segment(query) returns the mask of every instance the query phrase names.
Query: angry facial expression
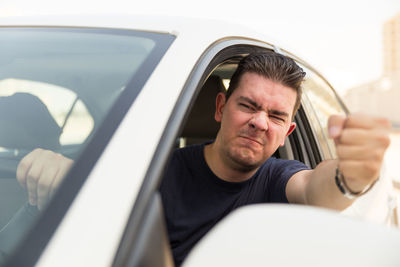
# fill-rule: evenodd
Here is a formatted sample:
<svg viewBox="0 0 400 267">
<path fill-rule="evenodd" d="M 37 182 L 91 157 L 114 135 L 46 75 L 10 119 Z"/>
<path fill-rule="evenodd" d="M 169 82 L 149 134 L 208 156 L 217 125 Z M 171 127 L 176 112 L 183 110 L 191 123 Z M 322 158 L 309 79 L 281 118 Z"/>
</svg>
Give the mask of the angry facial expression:
<svg viewBox="0 0 400 267">
<path fill-rule="evenodd" d="M 222 124 L 216 139 L 216 143 L 221 157 L 232 168 L 243 171 L 249 171 L 257 168 L 276 151 L 277 148 L 284 145 L 285 138 L 294 130 L 295 124 L 292 120 L 293 110 L 296 100 L 296 91 L 277 82 L 272 81 L 258 74 L 249 72 L 243 75 L 237 87 L 228 100 L 226 100 L 225 95 L 221 93 L 217 96 L 215 119 Z"/>
</svg>

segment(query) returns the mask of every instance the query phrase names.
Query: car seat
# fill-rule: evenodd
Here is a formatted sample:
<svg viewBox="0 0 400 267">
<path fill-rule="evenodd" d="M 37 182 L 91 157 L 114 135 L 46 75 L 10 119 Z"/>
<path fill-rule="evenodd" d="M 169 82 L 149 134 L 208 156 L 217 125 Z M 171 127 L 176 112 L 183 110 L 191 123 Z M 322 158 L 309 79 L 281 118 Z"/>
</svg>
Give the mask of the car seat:
<svg viewBox="0 0 400 267">
<path fill-rule="evenodd" d="M 16 149 L 22 149 L 31 150 L 35 148 L 41 148 L 53 150 L 56 150 L 60 148 L 60 141 L 61 129 L 50 113 L 45 104 L 37 97 L 28 93 L 16 93 L 10 96 L 0 97 L 0 147 Z"/>
<path fill-rule="evenodd" d="M 202 87 L 190 113 L 184 128 L 181 135 L 183 137 L 186 139 L 186 144 L 190 144 L 202 142 L 214 139 L 219 129 L 219 123 L 215 122 L 214 116 L 216 108 L 216 97 L 218 93 L 226 91 L 221 78 L 215 75 L 211 75 L 206 81 Z"/>
</svg>

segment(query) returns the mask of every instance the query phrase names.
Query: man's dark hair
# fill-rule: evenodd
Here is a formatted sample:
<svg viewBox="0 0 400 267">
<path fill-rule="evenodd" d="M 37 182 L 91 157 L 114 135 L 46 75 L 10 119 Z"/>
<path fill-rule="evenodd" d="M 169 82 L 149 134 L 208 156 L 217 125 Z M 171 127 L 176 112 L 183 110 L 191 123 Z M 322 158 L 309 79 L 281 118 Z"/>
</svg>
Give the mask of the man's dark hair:
<svg viewBox="0 0 400 267">
<path fill-rule="evenodd" d="M 272 51 L 266 51 L 264 52 L 251 54 L 243 58 L 239 63 L 238 67 L 232 77 L 226 95 L 226 101 L 231 96 L 234 90 L 238 87 L 240 80 L 244 73 L 250 72 L 258 74 L 275 82 L 281 83 L 283 85 L 295 90 L 297 94 L 296 101 L 293 112 L 293 118 L 296 113 L 300 105 L 302 90 L 301 84 L 306 74 L 301 67 L 296 64 L 294 60 L 290 58 Z"/>
</svg>

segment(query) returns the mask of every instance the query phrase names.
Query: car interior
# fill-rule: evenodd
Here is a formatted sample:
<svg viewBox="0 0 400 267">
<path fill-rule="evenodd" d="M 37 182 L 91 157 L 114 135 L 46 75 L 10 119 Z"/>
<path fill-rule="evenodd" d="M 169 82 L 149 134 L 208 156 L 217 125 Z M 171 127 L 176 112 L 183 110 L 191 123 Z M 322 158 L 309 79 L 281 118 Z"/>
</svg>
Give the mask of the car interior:
<svg viewBox="0 0 400 267">
<path fill-rule="evenodd" d="M 218 93 L 227 91 L 220 76 L 214 74 L 208 78 L 202 87 L 189 115 L 181 134 L 181 139 L 180 146 L 203 142 L 215 138 L 219 128 L 219 124 L 214 120 L 215 106 L 215 100 Z"/>
</svg>

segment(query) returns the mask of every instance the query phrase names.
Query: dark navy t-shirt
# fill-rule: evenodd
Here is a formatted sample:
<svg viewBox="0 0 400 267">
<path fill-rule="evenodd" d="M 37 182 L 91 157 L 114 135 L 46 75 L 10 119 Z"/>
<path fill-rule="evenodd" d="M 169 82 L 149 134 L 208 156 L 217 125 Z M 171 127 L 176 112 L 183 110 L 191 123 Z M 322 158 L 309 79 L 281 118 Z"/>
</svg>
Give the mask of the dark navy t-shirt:
<svg viewBox="0 0 400 267">
<path fill-rule="evenodd" d="M 298 171 L 308 169 L 306 165 L 298 161 L 269 158 L 250 179 L 243 182 L 234 183 L 225 181 L 217 177 L 208 166 L 204 157 L 204 144 L 186 147 L 175 151 L 169 164 L 161 184 L 160 189 L 164 207 L 167 226 L 171 247 L 176 265 L 179 266 L 190 250 L 216 223 L 233 210 L 241 206 L 249 204 L 274 202 L 287 203 L 285 188 L 290 177 Z"/>
</svg>

